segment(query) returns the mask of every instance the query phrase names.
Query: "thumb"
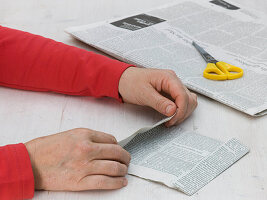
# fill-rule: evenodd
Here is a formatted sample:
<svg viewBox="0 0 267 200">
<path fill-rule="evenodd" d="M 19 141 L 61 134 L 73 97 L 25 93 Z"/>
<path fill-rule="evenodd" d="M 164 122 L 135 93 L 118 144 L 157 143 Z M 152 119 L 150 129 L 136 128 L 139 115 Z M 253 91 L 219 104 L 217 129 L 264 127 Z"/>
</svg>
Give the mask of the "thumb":
<svg viewBox="0 0 267 200">
<path fill-rule="evenodd" d="M 162 114 L 167 116 L 171 116 L 175 113 L 177 108 L 175 103 L 170 100 L 167 98 L 163 96 L 157 91 L 152 87 L 147 89 L 150 91 L 145 92 L 145 105 L 149 106 L 156 110 Z"/>
</svg>

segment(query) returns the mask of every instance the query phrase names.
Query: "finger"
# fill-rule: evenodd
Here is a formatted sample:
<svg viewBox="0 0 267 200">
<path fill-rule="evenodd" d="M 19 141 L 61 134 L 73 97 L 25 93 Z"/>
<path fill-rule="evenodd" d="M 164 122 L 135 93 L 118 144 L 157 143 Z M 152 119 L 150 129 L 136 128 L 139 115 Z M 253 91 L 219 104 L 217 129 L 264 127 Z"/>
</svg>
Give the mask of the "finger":
<svg viewBox="0 0 267 200">
<path fill-rule="evenodd" d="M 168 127 L 179 124 L 184 118 L 187 111 L 187 105 L 182 107 L 184 109 L 180 109 L 178 108 L 175 115 L 171 118 L 172 119 L 165 124 Z"/>
<path fill-rule="evenodd" d="M 176 106 L 174 102 L 163 96 L 151 86 L 145 89 L 143 98 L 144 98 L 145 105 L 149 106 L 156 110 L 162 114 L 167 116 L 171 116 L 175 113 L 176 109 Z"/>
<path fill-rule="evenodd" d="M 182 123 L 186 118 L 188 118 L 195 109 L 197 105 L 197 97 L 195 93 L 192 93 L 188 91 L 189 93 L 188 92 L 189 98 L 188 103 L 187 110 L 185 114 L 182 118 L 178 120 L 178 117 L 176 116 L 173 117 L 170 121 L 165 124 L 167 127 L 178 124 Z"/>
<path fill-rule="evenodd" d="M 124 177 L 112 177 L 101 175 L 90 175 L 85 177 L 79 181 L 77 190 L 104 190 L 119 189 L 126 186 L 128 182 L 126 178 Z"/>
<path fill-rule="evenodd" d="M 183 114 L 181 114 L 180 118 L 178 120 L 175 124 L 178 124 L 184 121 L 185 118 L 191 114 L 191 108 L 193 105 L 192 106 L 193 99 L 190 91 L 184 86 L 183 86 L 187 96 L 186 101 L 187 104 L 185 108 L 186 108 Z"/>
<path fill-rule="evenodd" d="M 186 115 L 182 121 L 183 121 L 190 116 L 192 112 L 196 109 L 197 105 L 197 95 L 195 93 L 191 93 L 189 100 L 189 107 Z"/>
<path fill-rule="evenodd" d="M 124 164 L 115 161 L 105 160 L 92 160 L 88 165 L 88 170 L 86 171 L 87 175 L 99 175 L 116 176 L 120 177 L 121 176 L 125 176 L 127 173 L 128 167 Z"/>
<path fill-rule="evenodd" d="M 131 158 L 129 153 L 124 149 L 121 146 L 113 144 L 105 144 L 95 143 L 94 145 L 95 147 L 93 148 L 98 149 L 96 150 L 94 158 L 97 160 L 111 160 L 120 162 L 128 166 Z"/>
<path fill-rule="evenodd" d="M 176 100 L 176 104 L 179 105 L 175 115 L 173 116 L 171 120 L 166 123 L 165 125 L 168 127 L 175 125 L 177 125 L 177 124 L 182 122 L 182 121 L 185 117 L 188 112 L 189 106 L 189 93 L 188 93 L 186 88 L 183 86 L 185 93 L 184 95 L 188 96 L 188 98 L 181 98 L 178 100 Z M 182 96 L 181 94 L 180 96 Z"/>
<path fill-rule="evenodd" d="M 176 102 L 178 109 L 177 107 L 176 113 L 172 118 L 171 120 L 166 123 L 166 126 L 169 127 L 174 125 L 182 121 L 186 115 L 188 108 L 188 101 L 189 97 L 186 98 L 182 97 L 184 98 L 177 99 Z"/>
<path fill-rule="evenodd" d="M 196 94 L 195 93 L 191 93 L 193 97 L 194 101 L 195 105 L 194 103 L 194 108 L 196 108 L 198 104 L 198 99 Z"/>
<path fill-rule="evenodd" d="M 164 81 L 162 87 L 163 91 L 171 95 L 171 96 L 175 101 L 175 103 L 177 107 L 176 113 L 175 115 L 170 122 L 172 126 L 175 122 L 176 122 L 182 119 L 183 119 L 186 114 L 188 107 L 187 109 L 188 104 L 188 100 L 189 98 L 187 90 L 177 76 L 176 76 L 173 75 L 166 78 L 166 81 Z"/>
<path fill-rule="evenodd" d="M 97 131 L 94 131 L 90 136 L 90 140 L 91 138 L 92 142 L 99 143 L 117 144 L 117 142 L 116 138 L 112 135 Z"/>
<path fill-rule="evenodd" d="M 190 97 L 189 101 L 190 99 L 189 103 L 190 107 L 189 105 L 189 110 L 187 110 L 191 113 L 194 111 L 197 106 L 197 95 L 195 93 L 191 93 L 190 91 Z"/>
</svg>

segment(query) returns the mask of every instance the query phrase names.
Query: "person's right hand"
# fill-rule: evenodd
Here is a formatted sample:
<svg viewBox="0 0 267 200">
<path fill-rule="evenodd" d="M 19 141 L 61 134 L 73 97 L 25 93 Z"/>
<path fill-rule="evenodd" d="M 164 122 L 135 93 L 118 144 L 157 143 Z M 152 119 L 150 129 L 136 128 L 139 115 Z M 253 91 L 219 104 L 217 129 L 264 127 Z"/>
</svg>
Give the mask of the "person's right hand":
<svg viewBox="0 0 267 200">
<path fill-rule="evenodd" d="M 124 102 L 129 103 L 146 106 L 150 106 L 162 114 L 169 117 L 174 115 L 165 125 L 168 127 L 182 123 L 184 120 L 190 116 L 197 106 L 197 95 L 189 91 L 183 84 L 174 71 L 170 70 L 162 69 L 155 69 L 132 67 L 130 67 L 124 71 L 120 79 L 119 84 L 119 92 Z M 170 98 L 166 98 L 163 94 L 167 94 Z"/>
<path fill-rule="evenodd" d="M 100 132 L 82 128 L 71 130 L 53 135 L 48 136 L 35 139 L 26 143 L 26 147 L 29 153 L 34 175 L 35 189 L 40 190 L 48 190 L 75 191 L 99 189 L 118 189 L 127 185 L 127 179 L 124 177 L 127 173 L 128 166 L 130 161 L 130 154 L 120 146 L 118 145 L 114 136 Z"/>
</svg>

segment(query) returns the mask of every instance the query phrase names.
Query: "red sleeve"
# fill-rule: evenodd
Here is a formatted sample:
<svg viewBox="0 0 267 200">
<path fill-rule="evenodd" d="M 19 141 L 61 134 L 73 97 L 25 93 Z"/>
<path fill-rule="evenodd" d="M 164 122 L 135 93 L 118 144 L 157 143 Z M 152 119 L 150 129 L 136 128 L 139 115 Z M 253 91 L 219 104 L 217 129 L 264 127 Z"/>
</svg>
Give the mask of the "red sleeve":
<svg viewBox="0 0 267 200">
<path fill-rule="evenodd" d="M 101 97 L 106 96 L 112 97 L 120 100 L 118 89 L 119 80 L 125 69 L 131 65 L 91 52 L 48 39 L 37 35 L 0 26 L 0 85 L 13 88 L 37 91 L 51 91 L 64 94 Z"/>
<path fill-rule="evenodd" d="M 121 100 L 118 91 L 118 84 L 122 73 L 131 65 L 74 47 L 39 36 L 24 32 L 0 26 L 0 85 L 13 88 L 37 91 L 50 91 L 72 95 L 79 95 L 100 97 L 107 96 Z M 26 148 L 22 143 L 17 145 L 9 145 L 4 147 L 0 147 L 0 200 L 10 200 L 32 198 L 34 191 L 34 179 L 28 154 Z"/>
<path fill-rule="evenodd" d="M 0 200 L 15 200 L 28 199 L 33 197 L 34 193 L 34 179 L 29 156 L 26 147 L 22 144 L 18 144 L 14 145 L 8 145 L 0 148 Z"/>
</svg>

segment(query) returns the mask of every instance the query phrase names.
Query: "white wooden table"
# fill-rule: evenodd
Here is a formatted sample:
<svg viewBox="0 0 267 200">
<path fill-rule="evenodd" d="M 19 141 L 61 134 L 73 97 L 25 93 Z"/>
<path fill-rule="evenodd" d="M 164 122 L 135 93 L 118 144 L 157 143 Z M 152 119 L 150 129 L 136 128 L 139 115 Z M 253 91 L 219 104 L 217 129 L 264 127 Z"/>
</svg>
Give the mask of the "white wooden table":
<svg viewBox="0 0 267 200">
<path fill-rule="evenodd" d="M 123 199 L 140 199 L 153 200 L 164 199 L 173 200 L 192 199 L 205 200 L 211 199 L 222 200 L 262 200 L 267 199 L 267 116 L 256 119 L 203 96 L 199 95 L 199 106 L 191 117 L 185 122 L 181 126 L 189 130 L 196 130 L 198 133 L 225 141 L 232 137 L 236 137 L 251 148 L 250 153 L 194 195 L 190 197 L 179 192 L 156 183 L 149 182 L 132 176 L 128 176 L 129 183 L 127 187 L 116 191 L 57 192 L 35 192 L 34 199 L 43 200 L 77 200 L 112 199 L 116 200 Z M 162 117 L 151 109 L 132 105 L 121 104 L 111 99 L 97 99 L 89 97 L 74 97 L 50 93 L 42 93 L 16 90 L 0 87 L 0 145 L 12 143 L 25 142 L 34 138 L 78 127 L 83 127 L 103 131 L 115 135 L 119 141 L 141 127 L 156 122 Z M 114 0 L 23 0 L 0 0 L 0 24 L 42 35 L 72 45 L 91 50 L 88 46 L 72 38 L 63 31 L 70 26 L 86 24 L 143 11 L 150 8 L 174 1 L 171 0 Z M 259 10 L 267 12 L 267 0 L 235 0 L 233 1 Z"/>
</svg>

